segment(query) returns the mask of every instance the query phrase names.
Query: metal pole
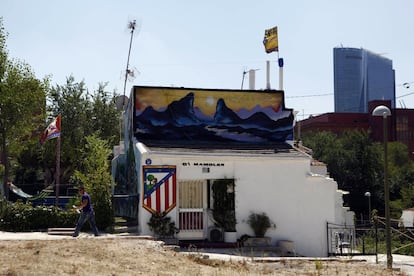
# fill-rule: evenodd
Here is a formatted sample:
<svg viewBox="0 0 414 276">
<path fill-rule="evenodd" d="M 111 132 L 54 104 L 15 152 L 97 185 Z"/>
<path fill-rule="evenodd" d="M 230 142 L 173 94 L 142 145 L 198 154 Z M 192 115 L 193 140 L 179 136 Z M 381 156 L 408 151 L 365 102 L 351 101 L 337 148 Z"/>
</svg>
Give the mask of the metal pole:
<svg viewBox="0 0 414 276">
<path fill-rule="evenodd" d="M 366 192 L 365 195 L 368 199 L 368 208 L 369 214 L 368 212 L 369 217 L 368 215 L 369 219 L 369 223 L 371 224 L 371 194 L 370 192 Z"/>
<path fill-rule="evenodd" d="M 392 261 L 391 247 L 391 243 L 390 220 L 389 197 L 388 171 L 387 150 L 388 132 L 387 121 L 387 117 L 385 114 L 383 117 L 383 128 L 384 134 L 383 132 L 384 140 L 384 182 L 385 204 L 385 216 L 386 222 L 385 220 L 386 226 L 385 224 L 386 230 L 386 243 L 387 263 L 387 268 L 391 269 L 393 260 Z"/>
<path fill-rule="evenodd" d="M 371 196 L 368 197 L 369 201 L 368 204 L 369 202 L 369 223 L 371 223 L 371 211 L 372 213 L 371 208 Z"/>
<path fill-rule="evenodd" d="M 267 90 L 271 89 L 270 80 L 270 61 L 266 61 L 266 89 L 269 89 Z"/>
<path fill-rule="evenodd" d="M 243 90 L 243 87 L 245 75 L 247 72 L 245 71 L 243 71 L 242 80 L 241 86 L 241 90 Z"/>
<path fill-rule="evenodd" d="M 59 196 L 60 190 L 59 192 L 60 180 L 60 155 L 61 141 L 61 137 L 59 136 L 57 137 L 56 146 L 56 174 L 55 181 L 56 185 L 55 194 L 55 205 L 58 206 L 59 206 Z"/>
<path fill-rule="evenodd" d="M 376 215 L 374 219 L 375 227 L 375 250 L 376 260 L 376 264 L 378 264 L 378 223 L 377 219 L 378 219 Z"/>
<path fill-rule="evenodd" d="M 390 269 L 392 268 L 391 240 L 390 221 L 389 195 L 388 171 L 387 149 L 388 135 L 387 117 L 392 115 L 390 110 L 387 106 L 381 105 L 375 108 L 372 112 L 372 116 L 382 116 L 383 120 L 383 136 L 384 142 L 383 140 L 384 152 L 384 190 L 385 212 L 385 226 L 386 242 L 387 264 L 387 268 Z"/>
<path fill-rule="evenodd" d="M 278 58 L 279 72 L 279 90 L 283 90 L 283 67 L 284 63 L 282 58 Z"/>
<path fill-rule="evenodd" d="M 125 97 L 126 88 L 126 84 L 129 72 L 129 62 L 131 50 L 133 37 L 134 32 L 136 24 L 136 20 L 132 20 L 134 21 L 130 22 L 129 27 L 131 30 L 130 42 L 129 47 L 127 62 L 125 75 L 124 88 L 123 94 Z M 123 104 L 124 106 L 124 103 Z"/>
<path fill-rule="evenodd" d="M 327 239 L 327 256 L 330 256 L 330 252 L 332 248 L 331 249 L 332 244 L 333 243 L 329 241 L 333 238 L 332 237 L 330 234 L 329 227 L 329 222 L 326 222 L 326 229 L 327 237 L 326 235 Z"/>
</svg>

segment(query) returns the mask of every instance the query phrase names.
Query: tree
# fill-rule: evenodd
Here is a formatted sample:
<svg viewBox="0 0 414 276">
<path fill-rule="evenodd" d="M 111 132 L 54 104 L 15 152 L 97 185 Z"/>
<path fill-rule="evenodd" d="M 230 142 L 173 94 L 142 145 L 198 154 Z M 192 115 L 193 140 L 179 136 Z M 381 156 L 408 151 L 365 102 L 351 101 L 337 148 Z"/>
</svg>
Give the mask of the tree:
<svg viewBox="0 0 414 276">
<path fill-rule="evenodd" d="M 6 45 L 7 36 L 2 24 L 2 18 L 0 18 L 0 153 L 2 153 L 0 171 L 4 177 L 1 190 L 8 196 L 7 179 L 12 173 L 16 174 L 15 180 L 20 184 L 29 183 L 39 183 L 39 169 L 44 170 L 45 179 L 43 185 L 47 186 L 55 180 L 56 156 L 54 140 L 45 143 L 40 151 L 37 143 L 41 134 L 50 121 L 60 113 L 62 117 L 61 174 L 61 183 L 67 184 L 70 178 L 81 162 L 81 155 L 86 136 L 94 134 L 108 141 L 111 146 L 119 143 L 119 132 L 120 128 L 119 119 L 120 112 L 116 108 L 115 104 L 116 92 L 110 93 L 105 90 L 106 84 L 99 84 L 99 89 L 90 95 L 84 82 L 76 82 L 72 76 L 68 77 L 64 85 L 49 86 L 49 79 L 37 80 L 28 64 L 15 60 L 9 60 Z M 10 160 L 13 161 L 13 172 L 10 171 Z"/>
<path fill-rule="evenodd" d="M 414 163 L 410 160 L 408 152 L 406 145 L 400 142 L 392 142 L 388 144 L 388 169 L 390 177 L 390 189 L 391 199 L 400 198 L 400 190 L 405 187 L 411 186 L 414 182 Z M 414 206 L 405 206 L 410 208 Z"/>
<path fill-rule="evenodd" d="M 379 146 L 373 143 L 370 138 L 368 132 L 364 131 L 347 131 L 339 140 L 343 155 L 342 158 L 343 162 L 342 167 L 336 174 L 341 175 L 341 179 L 340 188 L 350 192 L 349 199 L 352 204 L 353 210 L 358 214 L 366 213 L 368 218 L 367 200 L 365 194 L 368 190 L 371 194 L 371 199 L 373 206 L 382 207 L 382 201 L 378 203 L 378 199 L 383 198 L 383 173 L 383 165 L 382 152 Z"/>
<path fill-rule="evenodd" d="M 50 106 L 49 106 L 51 117 L 55 117 L 61 113 L 62 136 L 61 155 L 61 183 L 68 183 L 70 177 L 82 161 L 81 156 L 82 145 L 85 145 L 85 137 L 94 134 L 107 141 L 110 146 L 119 143 L 119 111 L 116 110 L 115 103 L 115 92 L 111 98 L 110 93 L 105 91 L 105 84 L 100 84 L 98 90 L 91 95 L 88 91 L 84 82 L 76 82 L 73 76 L 67 78 L 65 85 L 57 85 L 50 90 L 49 98 Z M 44 152 L 45 164 L 46 169 L 50 177 L 49 182 L 52 182 L 55 166 L 53 157 L 54 153 L 53 145 L 47 145 Z"/>
<path fill-rule="evenodd" d="M 388 163 L 390 191 L 390 200 L 391 198 L 390 207 L 391 215 L 395 217 L 400 217 L 402 210 L 414 207 L 414 163 L 409 158 L 407 147 L 405 144 L 398 142 L 389 143 L 388 152 Z"/>
<path fill-rule="evenodd" d="M 92 96 L 92 104 L 91 108 L 92 128 L 93 131 L 99 131 L 99 137 L 108 141 L 109 145 L 114 145 L 119 144 L 120 137 L 120 111 L 116 108 L 115 104 L 115 100 L 117 95 L 114 91 L 111 96 L 110 92 L 105 91 L 106 85 L 101 83 L 97 89 Z"/>
<path fill-rule="evenodd" d="M 2 18 L 0 18 L 0 135 L 1 146 L 0 150 L 3 154 L 2 162 L 4 166 L 4 173 L 2 189 L 4 195 L 8 199 L 8 193 L 7 180 L 10 176 L 10 158 L 16 159 L 21 151 L 25 149 L 32 140 L 37 138 L 37 134 L 39 130 L 39 125 L 44 117 L 46 92 L 49 86 L 48 79 L 41 81 L 36 78 L 29 65 L 20 61 L 9 59 L 6 47 L 6 41 L 7 35 L 4 30 L 2 23 Z"/>
<path fill-rule="evenodd" d="M 83 184 L 91 196 L 95 212 L 96 212 L 96 221 L 99 228 L 105 228 L 113 224 L 113 216 L 111 200 L 111 189 L 114 183 L 110 174 L 108 158 L 111 152 L 106 141 L 94 135 L 85 137 L 86 142 L 85 146 L 82 150 L 82 161 L 78 169 L 76 170 L 71 178 L 71 182 L 78 185 Z"/>
<path fill-rule="evenodd" d="M 90 125 L 90 120 L 88 112 L 90 109 L 91 104 L 88 98 L 87 91 L 84 82 L 76 83 L 73 77 L 68 77 L 64 86 L 57 85 L 50 90 L 48 100 L 51 104 L 49 107 L 50 119 L 56 117 L 60 114 L 61 116 L 61 174 L 60 178 L 62 183 L 68 183 L 70 177 L 73 173 L 76 167 L 81 161 L 81 145 L 84 145 L 85 136 L 91 134 L 88 130 L 88 125 Z M 51 178 L 46 181 L 51 183 L 55 177 L 55 150 L 54 143 L 45 143 L 44 147 L 45 172 Z"/>
<path fill-rule="evenodd" d="M 379 174 L 381 166 L 381 159 L 379 156 L 379 151 L 370 139 L 368 133 L 363 131 L 349 131 L 340 136 L 327 132 L 322 132 L 316 133 L 304 139 L 304 143 L 314 151 L 314 158 L 326 163 L 330 175 L 338 184 L 338 188 L 351 192 L 344 199 L 346 205 L 350 206 L 357 215 L 367 210 L 364 197 L 365 192 L 370 191 L 372 195 L 373 202 L 378 202 L 377 199 L 384 195 L 378 193 L 380 182 Z"/>
<path fill-rule="evenodd" d="M 364 131 L 348 131 L 340 136 L 338 136 L 330 132 L 322 132 L 309 134 L 303 138 L 304 144 L 312 149 L 314 153 L 313 157 L 327 164 L 327 167 L 331 177 L 338 183 L 338 188 L 351 192 L 345 199 L 345 203 L 357 214 L 367 213 L 367 202 L 365 196 L 365 192 L 369 191 L 371 195 L 372 208 L 384 211 L 384 165 L 383 152 L 381 143 L 373 143 L 369 137 L 369 133 Z M 414 189 L 414 166 L 408 155 L 404 145 L 397 142 L 393 142 L 389 144 L 388 153 L 389 157 L 388 161 L 389 181 L 391 189 L 390 198 L 393 201 L 391 205 L 393 213 L 395 215 L 401 212 L 401 208 L 413 207 Z"/>
</svg>

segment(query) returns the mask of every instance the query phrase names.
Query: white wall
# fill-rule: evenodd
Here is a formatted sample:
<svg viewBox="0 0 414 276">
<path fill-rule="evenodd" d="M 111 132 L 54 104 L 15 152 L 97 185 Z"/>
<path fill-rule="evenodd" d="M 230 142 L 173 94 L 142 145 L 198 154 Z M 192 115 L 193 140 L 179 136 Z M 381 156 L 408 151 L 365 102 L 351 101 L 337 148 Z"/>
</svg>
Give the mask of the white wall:
<svg viewBox="0 0 414 276">
<path fill-rule="evenodd" d="M 276 225 L 276 229 L 269 229 L 266 235 L 272 238 L 273 245 L 279 240 L 290 240 L 294 242 L 296 252 L 301 255 L 308 256 L 327 256 L 327 243 L 326 222 L 337 223 L 347 221 L 347 212 L 342 207 L 342 195 L 337 190 L 336 182 L 324 176 L 315 175 L 310 172 L 310 157 L 306 155 L 290 154 L 273 154 L 267 155 L 241 154 L 198 154 L 178 153 L 172 154 L 152 153 L 148 152 L 142 156 L 141 163 L 145 164 L 144 160 L 151 159 L 151 165 L 177 165 L 177 180 L 235 178 L 237 233 L 239 237 L 245 234 L 253 235 L 253 232 L 246 222 L 250 212 L 265 212 Z M 145 210 L 140 210 L 140 221 L 142 234 L 151 234 L 146 223 L 151 215 Z M 210 173 L 202 173 L 202 166 L 194 166 L 196 162 L 217 163 L 221 166 L 210 166 Z M 175 209 L 169 216 L 176 216 Z"/>
<path fill-rule="evenodd" d="M 266 212 L 277 226 L 276 230 L 271 229 L 266 235 L 272 237 L 273 242 L 280 240 L 290 240 L 294 241 L 297 254 L 309 256 L 326 256 L 326 222 L 335 220 L 336 183 L 329 182 L 323 177 L 309 176 L 309 159 L 291 160 L 280 159 L 278 160 L 268 160 L 255 165 L 257 161 L 240 163 L 235 171 L 238 178 L 236 183 L 237 213 L 239 221 L 244 222 L 250 212 Z M 253 234 L 246 222 L 238 226 L 238 232 Z"/>
<path fill-rule="evenodd" d="M 400 220 L 401 220 L 400 225 L 400 226 L 409 227 L 413 227 L 414 225 L 414 210 L 412 209 L 405 209 L 407 210 L 403 210 Z"/>
</svg>

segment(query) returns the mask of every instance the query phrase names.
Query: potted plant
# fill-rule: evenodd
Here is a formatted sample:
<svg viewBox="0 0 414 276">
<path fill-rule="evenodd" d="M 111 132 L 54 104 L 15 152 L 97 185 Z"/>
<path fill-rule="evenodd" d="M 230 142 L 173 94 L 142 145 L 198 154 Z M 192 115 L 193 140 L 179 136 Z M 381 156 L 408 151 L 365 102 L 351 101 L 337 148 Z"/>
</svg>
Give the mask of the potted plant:
<svg viewBox="0 0 414 276">
<path fill-rule="evenodd" d="M 170 217 L 167 217 L 165 212 L 161 213 L 158 212 L 153 214 L 152 215 L 148 223 L 147 223 L 152 231 L 153 231 L 157 238 L 162 239 L 170 238 L 174 238 L 174 235 L 179 232 L 178 231 L 177 227 L 175 226 L 175 222 L 172 222 Z"/>
<path fill-rule="evenodd" d="M 223 223 L 224 235 L 224 241 L 229 243 L 233 243 L 237 242 L 236 219 L 234 210 L 230 210 L 232 211 L 226 211 L 225 214 L 225 219 Z"/>
<path fill-rule="evenodd" d="M 262 238 L 264 237 L 266 233 L 269 228 L 276 228 L 276 226 L 264 212 L 260 213 L 254 213 L 252 211 L 248 218 L 247 222 L 252 229 L 255 235 L 255 237 Z"/>
<path fill-rule="evenodd" d="M 213 197 L 214 201 L 213 206 L 213 217 L 216 223 L 216 226 L 223 228 L 224 232 L 225 242 L 237 242 L 236 222 L 235 206 L 234 179 L 220 179 L 214 181 L 212 189 L 213 189 Z"/>
</svg>

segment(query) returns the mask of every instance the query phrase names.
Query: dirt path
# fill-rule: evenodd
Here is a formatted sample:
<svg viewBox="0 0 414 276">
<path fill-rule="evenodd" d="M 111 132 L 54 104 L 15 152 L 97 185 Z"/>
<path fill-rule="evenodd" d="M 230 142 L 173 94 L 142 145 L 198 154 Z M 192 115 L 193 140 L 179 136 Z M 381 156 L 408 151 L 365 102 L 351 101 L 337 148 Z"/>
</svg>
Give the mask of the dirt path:
<svg viewBox="0 0 414 276">
<path fill-rule="evenodd" d="M 134 238 L 119 238 L 107 237 L 91 238 L 74 238 L 46 240 L 0 240 L 0 275 L 151 275 L 377 275 L 407 275 L 397 271 L 387 271 L 383 266 L 370 264 L 360 261 L 338 261 L 300 260 L 282 259 L 276 262 L 255 262 L 248 258 L 241 260 L 234 259 L 227 261 L 220 259 L 213 259 L 199 252 L 188 255 L 180 253 L 165 247 L 159 242 Z"/>
</svg>

